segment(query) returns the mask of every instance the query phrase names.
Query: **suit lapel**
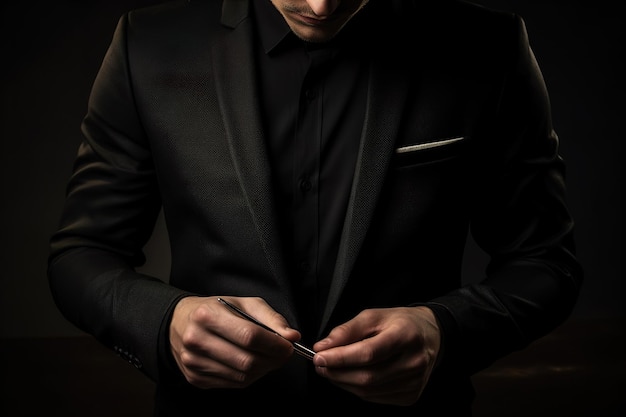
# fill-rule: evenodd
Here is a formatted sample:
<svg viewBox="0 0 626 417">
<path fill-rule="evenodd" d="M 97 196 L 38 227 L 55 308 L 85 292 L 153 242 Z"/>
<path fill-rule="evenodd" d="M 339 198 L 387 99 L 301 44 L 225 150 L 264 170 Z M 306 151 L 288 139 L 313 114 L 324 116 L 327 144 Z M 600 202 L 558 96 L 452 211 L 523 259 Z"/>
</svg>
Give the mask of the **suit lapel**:
<svg viewBox="0 0 626 417">
<path fill-rule="evenodd" d="M 291 286 L 288 280 L 278 230 L 278 225 L 270 175 L 271 171 L 262 129 L 255 72 L 254 52 L 252 48 L 253 30 L 249 20 L 245 19 L 248 13 L 248 2 L 244 0 L 224 1 L 223 17 L 222 21 L 227 26 L 235 26 L 233 30 L 224 36 L 224 42 L 216 44 L 212 52 L 215 83 L 220 107 L 230 147 L 231 154 L 238 178 L 271 269 L 280 286 L 291 291 Z M 289 314 L 294 311 L 293 304 L 293 297 L 287 296 L 283 302 L 287 303 Z M 286 317 L 291 322 L 295 322 L 295 317 Z"/>
<path fill-rule="evenodd" d="M 407 75 L 398 64 L 396 74 L 384 69 L 392 66 L 379 64 L 394 58 L 390 57 L 381 58 L 371 64 L 369 82 L 365 121 L 352 189 L 345 220 L 333 278 L 320 328 L 320 332 L 325 328 L 349 278 L 373 216 L 392 156 L 402 113 L 402 109 L 399 103 L 404 103 L 406 96 Z"/>
</svg>

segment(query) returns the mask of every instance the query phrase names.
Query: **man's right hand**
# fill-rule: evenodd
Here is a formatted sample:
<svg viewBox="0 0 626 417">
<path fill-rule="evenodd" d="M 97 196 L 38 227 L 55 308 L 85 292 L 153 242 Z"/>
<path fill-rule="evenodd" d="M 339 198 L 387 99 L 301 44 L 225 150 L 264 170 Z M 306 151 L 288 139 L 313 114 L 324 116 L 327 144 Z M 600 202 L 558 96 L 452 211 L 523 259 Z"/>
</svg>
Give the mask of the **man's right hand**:
<svg viewBox="0 0 626 417">
<path fill-rule="evenodd" d="M 282 366 L 289 360 L 293 353 L 293 347 L 288 341 L 297 342 L 301 336 L 297 330 L 290 328 L 284 317 L 270 307 L 263 299 L 256 297 L 223 297 L 282 335 L 285 339 L 235 314 L 218 301 L 218 297 L 204 297 L 190 296 L 180 300 L 175 308 L 170 326 L 169 336 L 171 352 L 179 368 L 189 383 L 199 388 L 207 389 L 216 388 L 243 388 L 254 382 L 269 372 Z"/>
</svg>

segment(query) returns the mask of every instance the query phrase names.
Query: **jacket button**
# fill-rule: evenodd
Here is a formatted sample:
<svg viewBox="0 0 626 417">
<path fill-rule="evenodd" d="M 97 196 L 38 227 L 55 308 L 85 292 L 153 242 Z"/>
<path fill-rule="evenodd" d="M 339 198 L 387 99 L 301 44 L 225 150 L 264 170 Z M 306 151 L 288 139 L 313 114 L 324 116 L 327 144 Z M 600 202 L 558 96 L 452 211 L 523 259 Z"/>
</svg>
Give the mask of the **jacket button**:
<svg viewBox="0 0 626 417">
<path fill-rule="evenodd" d="M 131 356 L 130 360 L 129 358 L 129 363 L 131 363 L 135 368 L 140 369 L 143 367 L 142 362 L 137 357 L 133 356 Z"/>
<path fill-rule="evenodd" d="M 299 187 L 302 192 L 307 192 L 311 190 L 312 186 L 312 185 L 311 181 L 307 178 L 302 178 L 299 183 Z"/>
<path fill-rule="evenodd" d="M 309 273 L 311 270 L 311 265 L 309 262 L 305 261 L 301 261 L 298 266 L 299 266 L 300 271 L 304 273 Z"/>
<path fill-rule="evenodd" d="M 313 101 L 317 96 L 317 92 L 313 89 L 307 89 L 305 92 L 305 96 L 308 101 Z"/>
</svg>

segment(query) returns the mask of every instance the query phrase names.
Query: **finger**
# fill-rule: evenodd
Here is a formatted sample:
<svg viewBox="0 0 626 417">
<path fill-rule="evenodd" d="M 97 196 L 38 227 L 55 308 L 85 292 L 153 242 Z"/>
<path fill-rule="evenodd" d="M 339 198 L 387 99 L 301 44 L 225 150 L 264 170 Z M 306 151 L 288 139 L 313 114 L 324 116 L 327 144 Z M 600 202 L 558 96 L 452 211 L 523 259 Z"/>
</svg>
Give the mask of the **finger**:
<svg viewBox="0 0 626 417">
<path fill-rule="evenodd" d="M 271 307 L 266 301 L 259 297 L 238 297 L 240 298 L 235 298 L 233 302 L 249 315 L 258 321 L 262 323 L 286 339 L 293 342 L 300 341 L 301 335 L 298 330 L 291 328 L 285 317 Z"/>
<path fill-rule="evenodd" d="M 397 352 L 398 347 L 394 345 L 394 339 L 384 337 L 384 328 L 380 323 L 376 312 L 369 310 L 363 312 L 353 319 L 333 329 L 326 338 L 314 344 L 313 348 L 317 353 L 314 364 L 318 366 L 339 367 L 355 367 L 370 366 L 381 361 L 385 360 Z"/>
<path fill-rule="evenodd" d="M 378 332 L 379 318 L 375 310 L 364 310 L 352 319 L 332 329 L 330 333 L 323 339 L 314 344 L 313 349 L 317 351 L 321 351 L 335 347 L 347 345 L 354 343 L 372 336 Z"/>
<path fill-rule="evenodd" d="M 176 354 L 179 367 L 184 368 L 189 379 L 196 381 L 204 376 L 209 375 L 241 385 L 245 385 L 260 375 L 278 367 L 286 362 L 292 354 L 293 349 L 290 343 L 276 335 L 266 331 L 212 302 L 198 304 L 189 315 L 189 324 L 180 337 Z"/>
<path fill-rule="evenodd" d="M 220 314 L 225 318 L 219 323 L 226 326 L 222 333 L 223 337 L 243 350 L 251 352 L 269 358 L 278 358 L 284 361 L 293 354 L 293 347 L 290 341 L 285 339 L 277 332 L 266 325 L 258 324 L 259 320 L 244 310 L 244 308 L 252 309 L 257 312 L 261 311 L 270 312 L 274 311 L 260 298 L 254 299 L 236 299 L 236 301 L 227 301 L 232 305 L 225 309 L 223 307 Z M 241 308 L 241 303 L 248 306 Z M 237 309 L 235 311 L 231 310 L 231 306 Z M 250 317 L 255 321 L 250 321 Z"/>
<path fill-rule="evenodd" d="M 201 355 L 198 355 L 190 351 L 184 351 L 176 359 L 181 370 L 188 382 L 193 385 L 200 388 L 239 388 L 244 387 L 252 383 L 256 379 L 252 374 L 238 371 L 231 367 L 227 366 L 223 363 Z"/>
<path fill-rule="evenodd" d="M 218 388 L 246 387 L 268 372 L 279 367 L 287 361 L 292 354 L 292 345 L 275 334 L 269 334 L 274 340 L 283 345 L 282 349 L 284 353 L 280 353 L 281 348 L 276 346 L 258 351 L 253 347 L 249 347 L 255 343 L 243 342 L 243 346 L 224 338 L 207 333 L 201 336 L 200 340 L 184 340 L 183 347 L 176 359 L 187 380 L 194 385 L 203 388 L 220 387 Z M 257 331 L 267 333 L 260 329 L 253 329 Z"/>
<path fill-rule="evenodd" d="M 371 365 L 376 362 L 381 360 L 371 342 L 367 339 L 344 346 L 335 347 L 325 350 L 316 350 L 316 354 L 313 361 L 314 365 L 319 367 L 336 368 L 362 367 Z"/>
</svg>

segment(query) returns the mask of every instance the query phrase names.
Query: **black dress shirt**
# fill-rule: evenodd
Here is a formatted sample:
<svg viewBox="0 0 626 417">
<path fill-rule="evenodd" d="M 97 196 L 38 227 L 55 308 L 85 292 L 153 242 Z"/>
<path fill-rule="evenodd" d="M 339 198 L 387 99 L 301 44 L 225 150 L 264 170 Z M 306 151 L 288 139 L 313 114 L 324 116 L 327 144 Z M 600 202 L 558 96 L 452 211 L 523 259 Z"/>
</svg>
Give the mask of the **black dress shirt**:
<svg viewBox="0 0 626 417">
<path fill-rule="evenodd" d="M 258 59 L 264 126 L 273 178 L 275 198 L 280 218 L 281 234 L 289 262 L 290 274 L 297 297 L 300 316 L 307 321 L 300 323 L 304 341 L 308 336 L 313 337 L 318 324 L 316 318 L 323 309 L 334 267 L 354 172 L 364 118 L 367 88 L 367 69 L 362 48 L 347 39 L 357 37 L 360 25 L 350 23 L 336 39 L 324 44 L 312 44 L 301 41 L 291 31 L 283 18 L 269 0 L 253 2 L 258 31 Z"/>
</svg>

